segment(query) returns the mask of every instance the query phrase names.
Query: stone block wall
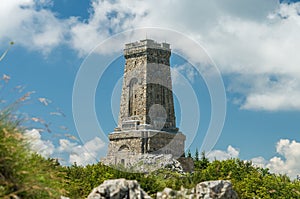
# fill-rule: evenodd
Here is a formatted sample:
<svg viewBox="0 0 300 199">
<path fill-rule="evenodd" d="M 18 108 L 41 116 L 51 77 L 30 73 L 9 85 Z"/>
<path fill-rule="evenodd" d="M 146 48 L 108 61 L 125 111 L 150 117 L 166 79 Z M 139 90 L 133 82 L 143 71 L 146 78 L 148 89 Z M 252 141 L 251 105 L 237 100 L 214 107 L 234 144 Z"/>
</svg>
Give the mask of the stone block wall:
<svg viewBox="0 0 300 199">
<path fill-rule="evenodd" d="M 138 131 L 116 132 L 109 134 L 109 140 L 110 140 L 107 157 L 101 160 L 106 164 L 117 164 L 121 163 L 126 165 L 126 162 L 130 162 L 135 161 L 134 157 L 139 155 L 148 153 L 151 154 L 171 154 L 175 158 L 179 158 L 184 152 L 184 144 L 186 137 L 182 133 L 178 133 L 174 134 L 162 131 L 156 131 L 150 130 L 146 131 L 136 130 Z"/>
</svg>

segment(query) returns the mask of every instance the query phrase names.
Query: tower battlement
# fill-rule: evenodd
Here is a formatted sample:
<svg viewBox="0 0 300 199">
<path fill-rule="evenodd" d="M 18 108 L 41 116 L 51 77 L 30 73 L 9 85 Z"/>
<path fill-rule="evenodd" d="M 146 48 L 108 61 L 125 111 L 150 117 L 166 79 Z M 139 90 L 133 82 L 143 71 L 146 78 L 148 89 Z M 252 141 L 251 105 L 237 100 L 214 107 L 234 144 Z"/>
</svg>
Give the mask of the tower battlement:
<svg viewBox="0 0 300 199">
<path fill-rule="evenodd" d="M 170 46 L 171 45 L 165 42 L 159 43 L 153 40 L 149 39 L 144 39 L 146 40 L 141 40 L 139 41 L 126 44 L 125 45 L 124 53 L 125 55 L 131 53 L 132 51 L 140 49 L 140 50 L 144 50 L 148 48 L 157 49 L 165 50 L 167 51 L 171 51 Z"/>
</svg>

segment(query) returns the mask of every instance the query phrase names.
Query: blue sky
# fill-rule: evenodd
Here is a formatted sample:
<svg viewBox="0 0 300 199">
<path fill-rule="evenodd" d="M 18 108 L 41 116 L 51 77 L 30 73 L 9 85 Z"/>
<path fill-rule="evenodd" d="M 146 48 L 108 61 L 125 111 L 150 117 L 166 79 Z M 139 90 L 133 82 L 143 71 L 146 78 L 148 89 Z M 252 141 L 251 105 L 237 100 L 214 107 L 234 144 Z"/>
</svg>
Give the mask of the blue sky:
<svg viewBox="0 0 300 199">
<path fill-rule="evenodd" d="M 227 111 L 224 126 L 219 139 L 209 155 L 211 159 L 215 158 L 222 159 L 232 157 L 250 160 L 259 165 L 268 167 L 274 172 L 284 172 L 293 177 L 300 172 L 297 162 L 300 158 L 300 72 L 299 68 L 300 60 L 296 53 L 300 46 L 299 34 L 300 30 L 300 4 L 295 1 L 270 1 L 250 0 L 240 2 L 235 0 L 184 2 L 171 0 L 158 3 L 154 1 L 149 2 L 139 1 L 130 2 L 124 1 L 102 1 L 46 0 L 41 1 L 27 0 L 4 0 L 0 6 L 0 49 L 3 53 L 9 46 L 10 40 L 15 42 L 4 59 L 0 62 L 1 76 L 6 75 L 11 79 L 7 82 L 1 80 L 0 98 L 9 101 L 2 103 L 2 107 L 30 91 L 35 91 L 20 109 L 30 121 L 25 123 L 31 129 L 28 133 L 34 148 L 44 155 L 59 157 L 65 165 L 76 161 L 82 164 L 95 162 L 95 157 L 105 154 L 105 138 L 101 137 L 101 132 L 78 132 L 73 119 L 72 100 L 73 89 L 78 72 L 98 53 L 103 57 L 113 51 L 122 51 L 123 43 L 132 42 L 131 40 L 107 48 L 102 51 L 90 53 L 97 45 L 114 35 L 128 30 L 154 27 L 180 33 L 191 40 L 203 49 L 222 75 L 226 96 Z M 116 125 L 115 120 L 120 92 L 120 80 L 123 72 L 124 58 L 117 53 L 115 61 L 108 65 L 97 85 L 95 100 L 95 109 L 98 121 L 105 135 L 112 131 Z M 180 73 L 191 87 L 199 103 L 200 125 L 195 138 L 189 148 L 193 151 L 200 148 L 209 125 L 212 110 L 209 90 L 201 74 L 188 63 L 200 57 L 192 51 L 186 52 L 190 59 L 174 53 L 171 58 L 173 74 Z M 196 105 L 192 103 L 185 107 L 183 101 L 188 101 L 187 97 L 177 97 L 176 102 L 177 123 L 185 122 L 178 127 L 187 131 L 195 124 L 194 117 L 181 118 L 182 108 L 188 110 Z M 151 35 L 149 30 L 147 37 L 152 37 L 160 41 L 176 41 L 169 35 Z M 173 78 L 174 89 L 179 93 L 183 79 Z M 36 129 L 45 127 L 47 123 L 52 132 L 40 132 Z M 171 44 L 172 49 L 180 51 L 180 41 Z M 31 119 L 37 117 L 46 121 L 39 124 Z M 15 88 L 20 85 L 27 87 L 19 93 Z M 193 132 L 183 132 L 189 137 L 193 137 Z M 88 117 L 84 122 L 88 126 L 90 121 Z M 86 100 L 83 94 L 82 101 Z"/>
</svg>

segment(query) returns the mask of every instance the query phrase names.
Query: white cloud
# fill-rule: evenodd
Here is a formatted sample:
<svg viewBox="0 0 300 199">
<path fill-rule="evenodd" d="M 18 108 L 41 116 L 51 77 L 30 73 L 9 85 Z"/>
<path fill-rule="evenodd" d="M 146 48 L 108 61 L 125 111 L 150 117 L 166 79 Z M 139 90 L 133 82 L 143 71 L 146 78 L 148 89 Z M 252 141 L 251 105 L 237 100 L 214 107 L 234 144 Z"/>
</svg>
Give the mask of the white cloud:
<svg viewBox="0 0 300 199">
<path fill-rule="evenodd" d="M 270 111 L 283 110 L 298 110 L 300 106 L 299 98 L 300 96 L 300 79 L 296 77 L 292 77 L 298 74 L 288 75 L 289 74 L 281 75 L 274 75 L 274 73 L 256 75 L 244 73 L 231 78 L 227 87 L 227 91 L 242 94 L 244 99 L 232 99 L 237 101 L 241 105 L 241 109 L 264 110 Z"/>
<path fill-rule="evenodd" d="M 85 165 L 95 163 L 99 160 L 101 151 L 104 148 L 105 144 L 100 138 L 96 137 L 95 138 L 87 142 L 83 145 L 78 145 L 77 143 L 73 143 L 68 140 L 64 139 L 60 139 L 60 145 L 58 149 L 59 151 L 64 153 L 65 152 L 69 154 L 69 158 L 68 162 L 72 165 L 75 161 L 77 165 Z"/>
<path fill-rule="evenodd" d="M 268 111 L 281 110 L 296 110 L 300 108 L 300 103 L 298 99 L 300 98 L 300 92 L 286 92 L 286 90 L 280 90 L 278 91 L 269 91 L 265 93 L 257 92 L 259 93 L 252 93 L 248 95 L 245 102 L 241 107 L 243 109 L 268 110 Z"/>
<path fill-rule="evenodd" d="M 278 156 L 275 156 L 267 160 L 261 156 L 252 158 L 251 160 L 254 166 L 265 168 L 269 168 L 270 172 L 280 174 L 287 174 L 290 178 L 295 179 L 297 175 L 300 175 L 300 169 L 299 165 L 300 155 L 300 142 L 296 142 L 295 140 L 281 139 L 276 143 L 276 151 L 278 154 Z M 239 154 L 239 150 L 229 145 L 226 151 L 218 150 L 214 150 L 210 152 L 207 156 L 210 160 L 215 160 L 213 159 L 222 160 L 233 158 L 238 158 Z"/>
<path fill-rule="evenodd" d="M 300 40 L 297 36 L 300 32 L 300 17 L 297 13 L 300 7 L 300 3 L 288 5 L 284 4 L 280 6 L 279 10 L 269 17 L 267 21 L 263 22 L 256 22 L 242 19 L 224 18 L 220 24 L 212 32 L 207 41 L 207 48 L 211 55 L 215 59 L 223 74 L 230 75 L 233 79 L 230 86 L 233 92 L 240 93 L 240 89 L 242 85 L 244 90 L 242 93 L 245 98 L 245 102 L 241 104 L 241 108 L 273 111 L 280 110 L 300 110 L 300 104 L 296 100 L 300 95 L 299 89 L 300 87 L 300 71 L 299 67 L 300 59 L 296 53 L 300 45 Z M 277 80 L 270 83 L 269 79 L 275 77 Z M 241 81 L 234 81 L 236 76 L 240 77 Z M 284 11 L 285 14 L 280 14 Z"/>
<path fill-rule="evenodd" d="M 55 47 L 63 43 L 67 28 L 69 24 L 73 21 L 75 21 L 71 19 L 67 20 L 62 20 L 58 19 L 54 13 L 46 8 L 51 5 L 53 1 L 47 0 L 40 1 L 30 0 L 2 0 L 0 7 L 0 41 L 5 41 L 9 40 L 17 42 L 16 44 L 22 45 L 29 49 L 42 51 L 44 53 L 48 53 Z"/>
<path fill-rule="evenodd" d="M 214 159 L 220 160 L 224 160 L 232 158 L 238 158 L 239 154 L 239 150 L 235 148 L 230 145 L 227 147 L 227 151 L 217 150 L 213 150 L 207 154 L 208 159 L 211 161 L 216 160 Z"/>
<path fill-rule="evenodd" d="M 74 49 L 78 50 L 80 55 L 85 55 L 91 51 L 96 45 L 106 39 L 112 35 L 123 31 L 135 27 L 138 22 L 145 14 L 146 8 L 143 2 L 139 1 L 135 1 L 128 3 L 125 1 L 99 1 L 97 0 L 92 2 L 91 9 L 93 14 L 90 17 L 86 23 L 78 23 L 73 26 L 72 27 L 70 32 L 71 36 L 70 44 Z"/>
<path fill-rule="evenodd" d="M 181 65 L 177 65 L 171 68 L 172 82 L 174 85 L 182 83 L 180 80 L 179 76 L 180 74 L 184 76 L 186 78 L 192 83 L 194 83 L 195 78 L 197 78 L 198 74 L 196 70 L 192 65 L 188 63 L 185 63 Z"/>
<path fill-rule="evenodd" d="M 48 158 L 49 157 L 54 153 L 55 148 L 52 142 L 48 140 L 42 140 L 40 133 L 37 129 L 33 129 L 29 130 L 26 130 L 24 134 L 25 138 L 27 139 L 29 144 L 32 151 L 36 152 L 44 157 Z"/>
<path fill-rule="evenodd" d="M 263 157 L 259 156 L 259 157 L 252 158 L 251 160 L 253 164 L 253 165 L 258 167 L 265 168 L 265 167 L 267 163 L 267 162 Z"/>
<path fill-rule="evenodd" d="M 26 130 L 24 134 L 25 137 L 28 141 L 31 150 L 47 158 L 50 157 L 54 158 L 58 158 L 62 164 L 72 164 L 75 162 L 79 165 L 83 165 L 92 164 L 98 162 L 101 155 L 103 155 L 105 144 L 101 139 L 97 137 L 87 142 L 83 145 L 79 145 L 79 144 L 66 139 L 59 139 L 59 144 L 56 148 L 51 140 L 43 140 L 40 132 L 36 129 L 32 129 L 30 130 Z M 67 156 L 67 160 L 63 160 L 66 158 Z"/>
<path fill-rule="evenodd" d="M 296 140 L 281 139 L 281 140 L 277 142 L 276 148 L 276 152 L 282 156 L 283 157 L 280 157 L 276 156 L 270 159 L 266 166 L 267 167 L 273 172 L 285 174 L 293 178 L 297 178 L 295 177 L 300 174 L 299 162 L 300 158 L 300 143 L 295 141 Z"/>
</svg>

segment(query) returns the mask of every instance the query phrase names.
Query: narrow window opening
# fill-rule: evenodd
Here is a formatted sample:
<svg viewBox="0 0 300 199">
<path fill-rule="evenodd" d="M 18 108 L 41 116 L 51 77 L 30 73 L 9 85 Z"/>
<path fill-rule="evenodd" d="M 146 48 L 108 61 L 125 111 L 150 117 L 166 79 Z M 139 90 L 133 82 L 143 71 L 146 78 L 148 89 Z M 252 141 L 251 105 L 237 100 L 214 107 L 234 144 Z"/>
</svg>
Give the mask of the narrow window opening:
<svg viewBox="0 0 300 199">
<path fill-rule="evenodd" d="M 134 102 L 136 100 L 133 100 L 134 96 L 135 96 L 137 95 L 133 92 L 135 92 L 135 88 L 134 88 L 136 85 L 138 81 L 136 78 L 135 78 L 131 79 L 131 80 L 129 84 L 129 96 L 128 111 L 128 115 L 131 116 L 135 113 L 133 112 Z"/>
</svg>

